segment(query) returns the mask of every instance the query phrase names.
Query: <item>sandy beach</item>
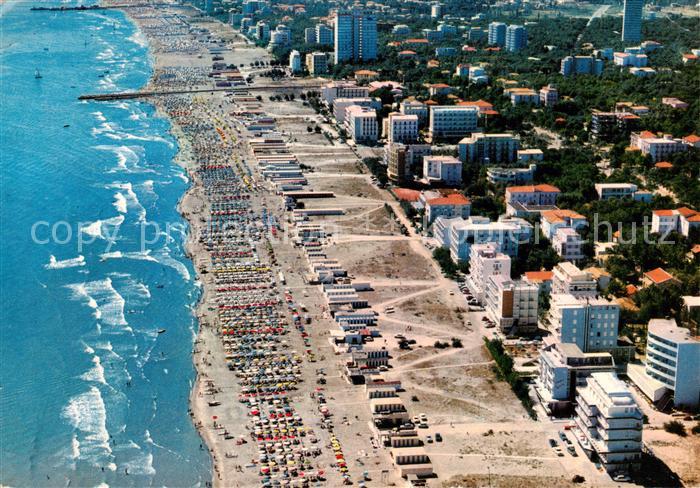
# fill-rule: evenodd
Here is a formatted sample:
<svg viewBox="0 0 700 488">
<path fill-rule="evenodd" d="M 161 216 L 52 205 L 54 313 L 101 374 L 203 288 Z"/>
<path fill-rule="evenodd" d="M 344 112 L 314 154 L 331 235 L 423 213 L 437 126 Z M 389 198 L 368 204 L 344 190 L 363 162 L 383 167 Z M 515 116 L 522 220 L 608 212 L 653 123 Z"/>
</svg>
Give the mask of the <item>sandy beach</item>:
<svg viewBox="0 0 700 488">
<path fill-rule="evenodd" d="M 331 331 L 338 328 L 320 286 L 308 284 L 309 264 L 304 249 L 292 243 L 296 225 L 275 187 L 263 178 L 250 145 L 253 136 L 240 112 L 274 119 L 274 130 L 284 140 L 285 154 L 293 154 L 304 167 L 309 189 L 333 192 L 333 197 L 304 200 L 305 209 L 342 208 L 342 215 L 315 217 L 308 221 L 334 230 L 324 242 L 324 253 L 341 264 L 354 281 L 371 283 L 371 289 L 360 293 L 378 317 L 375 345 L 387 348 L 391 362 L 384 377 L 402 382 L 402 397 L 411 418 L 424 413 L 430 425 L 418 433 L 437 477 L 427 479 L 428 486 L 524 486 L 547 485 L 570 486 L 573 474 L 582 474 L 590 486 L 612 485 L 610 478 L 582 456 L 559 458 L 547 444 L 565 424 L 531 420 L 506 383 L 498 380 L 482 340 L 493 333 L 484 327 L 482 312 L 470 312 L 455 282 L 444 278 L 421 237 L 413 229 L 393 195 L 375 185 L 354 148 L 325 136 L 336 131 L 297 96 L 307 90 L 319 90 L 319 79 L 269 81 L 250 63 L 270 59 L 267 52 L 246 42 L 231 27 L 188 8 L 174 6 L 125 8 L 149 42 L 155 71 L 149 90 L 195 90 L 199 92 L 148 98 L 170 121 L 181 150 L 175 161 L 188 171 L 191 186 L 178 207 L 191 226 L 187 248 L 203 288 L 196 314 L 200 325 L 192 355 L 198 375 L 190 399 L 190 415 L 214 461 L 213 486 L 252 486 L 279 481 L 291 486 L 304 486 L 322 479 L 328 487 L 363 481 L 366 486 L 402 486 L 405 482 L 394 468 L 391 450 L 381 447 L 364 387 L 352 385 L 344 375 L 349 355 L 332 346 Z M 215 86 L 209 75 L 215 55 L 243 79 L 239 93 L 200 90 Z M 293 317 L 303 302 L 311 324 L 295 327 Z M 402 349 L 396 336 L 407 335 L 416 342 L 409 350 Z M 296 100 L 271 101 L 271 95 L 297 94 Z M 328 419 L 320 413 L 323 405 L 333 413 Z M 409 228 L 406 236 L 399 231 L 399 223 Z M 218 40 L 215 47 L 203 32 Z M 437 347 L 440 342 L 462 346 Z"/>
</svg>

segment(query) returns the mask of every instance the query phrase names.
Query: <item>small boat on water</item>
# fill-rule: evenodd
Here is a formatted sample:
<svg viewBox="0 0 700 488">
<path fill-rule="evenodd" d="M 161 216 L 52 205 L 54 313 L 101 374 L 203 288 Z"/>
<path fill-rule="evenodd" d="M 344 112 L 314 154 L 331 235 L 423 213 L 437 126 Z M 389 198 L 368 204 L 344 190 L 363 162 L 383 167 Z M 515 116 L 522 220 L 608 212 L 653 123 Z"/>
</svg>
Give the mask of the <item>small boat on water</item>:
<svg viewBox="0 0 700 488">
<path fill-rule="evenodd" d="M 39 79 L 43 78 L 38 69 L 35 70 L 35 76 L 34 74 L 35 79 Z"/>
<path fill-rule="evenodd" d="M 161 334 L 166 332 L 166 329 L 162 328 L 164 329 L 158 329 L 158 334 Z"/>
</svg>

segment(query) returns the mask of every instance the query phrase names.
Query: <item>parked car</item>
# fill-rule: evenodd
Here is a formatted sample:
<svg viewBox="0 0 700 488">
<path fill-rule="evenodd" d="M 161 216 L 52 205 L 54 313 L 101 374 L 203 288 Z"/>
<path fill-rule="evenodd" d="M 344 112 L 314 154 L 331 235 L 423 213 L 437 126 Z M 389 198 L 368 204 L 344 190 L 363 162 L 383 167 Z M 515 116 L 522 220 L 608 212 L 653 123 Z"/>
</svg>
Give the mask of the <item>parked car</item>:
<svg viewBox="0 0 700 488">
<path fill-rule="evenodd" d="M 435 441 L 438 442 L 442 442 L 442 437 L 440 433 L 435 433 Z"/>
<path fill-rule="evenodd" d="M 426 438 L 426 442 L 429 443 L 433 443 L 433 439 L 431 435 L 427 435 Z"/>
</svg>

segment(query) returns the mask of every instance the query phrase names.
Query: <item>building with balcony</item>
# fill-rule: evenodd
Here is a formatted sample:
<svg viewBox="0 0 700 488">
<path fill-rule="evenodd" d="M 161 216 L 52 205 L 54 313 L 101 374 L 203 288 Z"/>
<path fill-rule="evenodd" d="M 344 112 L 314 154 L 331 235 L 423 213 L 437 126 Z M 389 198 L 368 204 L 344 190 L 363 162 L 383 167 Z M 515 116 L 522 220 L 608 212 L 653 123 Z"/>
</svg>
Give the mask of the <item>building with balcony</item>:
<svg viewBox="0 0 700 488">
<path fill-rule="evenodd" d="M 564 294 L 552 293 L 551 297 L 549 321 L 555 332 L 559 342 L 576 344 L 583 352 L 606 351 L 613 350 L 617 345 L 620 308 L 618 303 L 601 298 L 577 297 L 570 294 Z"/>
<path fill-rule="evenodd" d="M 490 277 L 499 275 L 510 277 L 511 269 L 511 260 L 510 256 L 499 252 L 494 244 L 489 243 L 485 244 L 476 244 L 471 246 L 469 259 L 470 267 L 468 281 L 470 289 L 474 294 L 475 298 L 482 303 L 484 302 L 486 285 Z"/>
<path fill-rule="evenodd" d="M 597 283 L 593 278 L 589 272 L 580 270 L 577 266 L 569 262 L 560 262 L 552 269 L 552 282 L 551 291 L 555 294 L 569 294 L 577 298 L 595 298 L 598 294 Z"/>
<path fill-rule="evenodd" d="M 457 185 L 461 184 L 462 178 L 462 162 L 458 159 L 451 156 L 424 156 L 423 161 L 423 178 L 429 183 L 442 183 L 448 185 Z"/>
<path fill-rule="evenodd" d="M 587 377 L 596 372 L 614 372 L 615 368 L 614 360 L 610 353 L 604 352 L 584 353 L 574 344 L 568 344 L 555 342 L 546 346 L 539 352 L 539 375 L 535 382 L 536 390 L 543 404 L 550 414 L 570 414 L 572 410 L 577 388 L 587 386 Z"/>
<path fill-rule="evenodd" d="M 465 163 L 493 164 L 498 163 L 511 163 L 516 161 L 518 151 L 520 147 L 520 138 L 516 135 L 509 133 L 490 134 L 478 133 L 474 133 L 470 137 L 462 139 L 458 144 L 458 153 L 459 159 Z"/>
<path fill-rule="evenodd" d="M 604 469 L 610 473 L 627 472 L 638 469 L 641 464 L 642 436 L 642 413 L 626 385 L 612 372 L 595 372 L 588 377 L 586 386 L 578 389 L 576 400 L 577 405 L 575 421 L 581 437 L 577 436 L 583 449 L 591 458 L 600 462 Z"/>
<path fill-rule="evenodd" d="M 503 332 L 513 332 L 515 328 L 516 332 L 526 333 L 537 331 L 538 313 L 538 303 L 539 290 L 538 286 L 523 280 L 513 280 L 508 276 L 498 274 L 490 276 L 486 281 L 484 303 L 487 313 Z"/>
<path fill-rule="evenodd" d="M 450 106 L 433 106 L 430 111 L 429 120 L 429 134 L 432 139 L 462 137 L 478 130 L 478 109 L 472 107 Z"/>
</svg>

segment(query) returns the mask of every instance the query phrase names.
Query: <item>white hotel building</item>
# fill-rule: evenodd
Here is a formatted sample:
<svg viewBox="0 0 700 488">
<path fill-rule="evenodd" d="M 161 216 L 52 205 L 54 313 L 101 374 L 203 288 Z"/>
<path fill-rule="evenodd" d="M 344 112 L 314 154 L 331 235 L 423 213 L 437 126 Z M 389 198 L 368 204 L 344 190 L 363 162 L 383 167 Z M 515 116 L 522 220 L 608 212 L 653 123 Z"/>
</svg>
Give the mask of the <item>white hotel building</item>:
<svg viewBox="0 0 700 488">
<path fill-rule="evenodd" d="M 641 461 L 642 439 L 642 412 L 627 387 L 613 372 L 598 372 L 591 375 L 587 380 L 587 386 L 578 389 L 576 400 L 577 404 L 575 421 L 578 431 L 576 436 L 584 450 L 592 459 L 597 458 L 608 473 L 626 472 L 639 468 Z"/>
<path fill-rule="evenodd" d="M 418 138 L 418 115 L 406 115 L 398 113 L 390 113 L 385 120 L 386 128 L 385 135 L 389 143 L 414 143 Z"/>
<path fill-rule="evenodd" d="M 488 279 L 493 276 L 503 276 L 510 277 L 511 267 L 511 257 L 498 251 L 497 246 L 491 243 L 471 245 L 470 254 L 470 271 L 468 279 L 471 291 L 474 292 L 474 297 L 480 302 L 484 301 L 485 290 Z"/>
<path fill-rule="evenodd" d="M 378 138 L 378 125 L 376 112 L 374 108 L 355 106 L 351 106 L 346 109 L 346 120 L 345 124 L 347 133 L 352 139 L 356 143 L 376 142 Z"/>
<path fill-rule="evenodd" d="M 430 111 L 429 122 L 429 134 L 432 139 L 444 138 L 462 137 L 470 133 L 477 131 L 478 125 L 478 109 L 473 107 L 453 106 L 433 106 Z"/>
</svg>

